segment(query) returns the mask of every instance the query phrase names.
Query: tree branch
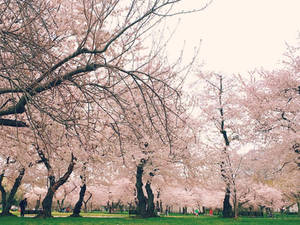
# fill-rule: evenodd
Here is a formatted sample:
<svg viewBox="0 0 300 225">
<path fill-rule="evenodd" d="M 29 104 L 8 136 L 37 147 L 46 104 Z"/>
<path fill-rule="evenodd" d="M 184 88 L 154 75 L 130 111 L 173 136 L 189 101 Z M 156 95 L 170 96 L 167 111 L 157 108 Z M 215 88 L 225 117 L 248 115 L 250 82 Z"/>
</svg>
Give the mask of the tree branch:
<svg viewBox="0 0 300 225">
<path fill-rule="evenodd" d="M 0 119 L 0 125 L 6 126 L 17 127 L 29 127 L 25 122 L 21 121 L 14 120 L 8 119 Z"/>
</svg>

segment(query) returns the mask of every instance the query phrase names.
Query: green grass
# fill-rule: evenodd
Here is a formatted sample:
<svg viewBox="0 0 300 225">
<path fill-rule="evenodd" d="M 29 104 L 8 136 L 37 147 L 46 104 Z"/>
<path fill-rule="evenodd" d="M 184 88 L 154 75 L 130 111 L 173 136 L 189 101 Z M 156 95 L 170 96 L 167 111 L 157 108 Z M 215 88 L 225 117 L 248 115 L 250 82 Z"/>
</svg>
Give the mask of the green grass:
<svg viewBox="0 0 300 225">
<path fill-rule="evenodd" d="M 229 219 L 225 219 L 217 217 L 201 216 L 198 217 L 194 216 L 173 216 L 154 218 L 145 219 L 131 218 L 124 214 L 111 214 L 115 217 L 105 217 L 97 218 L 85 217 L 79 218 L 59 217 L 47 219 L 40 219 L 25 217 L 26 218 L 14 217 L 0 217 L 0 224 L 3 225 L 9 224 L 12 225 L 51 225 L 55 224 L 64 225 L 92 225 L 96 224 L 105 225 L 125 225 L 129 224 L 142 225 L 153 225 L 157 224 L 164 225 L 172 225 L 176 224 L 181 225 L 192 225 L 196 224 L 205 225 L 269 225 L 300 225 L 300 218 L 298 217 L 265 218 L 247 218 Z M 82 215 L 86 216 L 104 216 L 109 214 L 97 213 L 91 213 Z M 57 214 L 58 217 L 62 214 Z M 64 213 L 63 215 L 69 215 Z"/>
<path fill-rule="evenodd" d="M 90 212 L 86 213 L 82 212 L 79 214 L 84 217 L 112 217 L 117 218 L 128 217 L 128 212 L 125 212 L 125 211 L 121 213 L 120 212 L 116 213 L 112 213 L 112 214 L 106 212 L 94 211 L 95 212 Z M 67 217 L 71 215 L 73 213 L 63 213 L 55 211 L 52 211 L 52 216 L 57 217 Z M 20 216 L 20 212 L 16 211 L 11 212 L 11 213 L 17 216 Z M 30 215 L 26 214 L 25 217 L 33 217 L 36 216 L 32 214 Z M 1 209 L 0 211 L 1 213 Z M 0 218 L 1 220 L 1 216 Z M 1 225 L 1 222 L 0 224 Z"/>
</svg>

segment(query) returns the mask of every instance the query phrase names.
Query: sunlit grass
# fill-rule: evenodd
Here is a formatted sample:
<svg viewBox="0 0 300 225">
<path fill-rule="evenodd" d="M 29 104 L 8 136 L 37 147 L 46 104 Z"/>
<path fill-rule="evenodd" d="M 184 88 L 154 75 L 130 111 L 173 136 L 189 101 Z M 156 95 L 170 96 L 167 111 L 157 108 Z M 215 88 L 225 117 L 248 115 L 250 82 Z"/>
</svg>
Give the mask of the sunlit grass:
<svg viewBox="0 0 300 225">
<path fill-rule="evenodd" d="M 90 212 L 84 213 L 86 212 L 82 212 L 79 214 L 83 217 L 112 217 L 117 218 L 128 217 L 128 213 L 127 212 L 119 213 L 114 213 L 110 214 L 105 212 L 101 212 L 97 211 L 98 212 Z M 52 212 L 52 216 L 57 217 L 68 217 L 73 213 L 69 212 L 71 213 L 62 212 L 54 211 Z M 11 213 L 17 216 L 20 216 L 20 212 L 16 211 L 14 211 Z M 33 217 L 36 215 L 34 214 L 25 214 L 25 217 Z M 1 209 L 0 211 L 1 213 Z"/>
</svg>

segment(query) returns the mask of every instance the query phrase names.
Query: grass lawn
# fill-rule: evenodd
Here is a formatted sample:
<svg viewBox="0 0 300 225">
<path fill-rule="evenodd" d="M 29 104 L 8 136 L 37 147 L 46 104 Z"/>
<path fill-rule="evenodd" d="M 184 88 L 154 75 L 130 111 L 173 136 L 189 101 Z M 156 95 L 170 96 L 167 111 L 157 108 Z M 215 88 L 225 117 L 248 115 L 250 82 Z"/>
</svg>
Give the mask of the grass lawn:
<svg viewBox="0 0 300 225">
<path fill-rule="evenodd" d="M 64 225 L 88 225 L 92 224 L 113 225 L 125 225 L 129 224 L 142 225 L 151 225 L 155 224 L 166 225 L 172 225 L 176 224 L 181 225 L 192 225 L 196 224 L 207 225 L 271 225 L 300 225 L 300 217 L 293 217 L 267 218 L 245 218 L 245 217 L 237 219 L 225 219 L 217 217 L 201 216 L 198 217 L 194 216 L 173 216 L 153 218 L 145 219 L 131 218 L 124 214 L 113 214 L 109 216 L 106 214 L 95 213 L 85 214 L 83 212 L 83 216 L 99 216 L 97 217 L 85 217 L 79 218 L 59 217 L 47 219 L 39 219 L 27 217 L 23 218 L 17 217 L 0 217 L 0 224 L 3 225 L 9 224 L 14 225 L 51 225 L 55 224 Z M 55 216 L 69 215 L 65 214 L 53 213 L 54 217 Z"/>
</svg>

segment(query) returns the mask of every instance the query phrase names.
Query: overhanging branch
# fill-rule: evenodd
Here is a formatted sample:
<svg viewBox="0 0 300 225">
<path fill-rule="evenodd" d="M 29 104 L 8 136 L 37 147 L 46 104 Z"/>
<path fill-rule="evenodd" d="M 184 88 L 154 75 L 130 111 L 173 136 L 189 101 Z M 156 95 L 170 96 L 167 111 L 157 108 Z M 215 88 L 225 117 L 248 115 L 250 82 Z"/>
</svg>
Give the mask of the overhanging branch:
<svg viewBox="0 0 300 225">
<path fill-rule="evenodd" d="M 25 122 L 21 121 L 14 120 L 8 119 L 0 119 L 0 125 L 6 126 L 17 127 L 29 127 Z"/>
</svg>

